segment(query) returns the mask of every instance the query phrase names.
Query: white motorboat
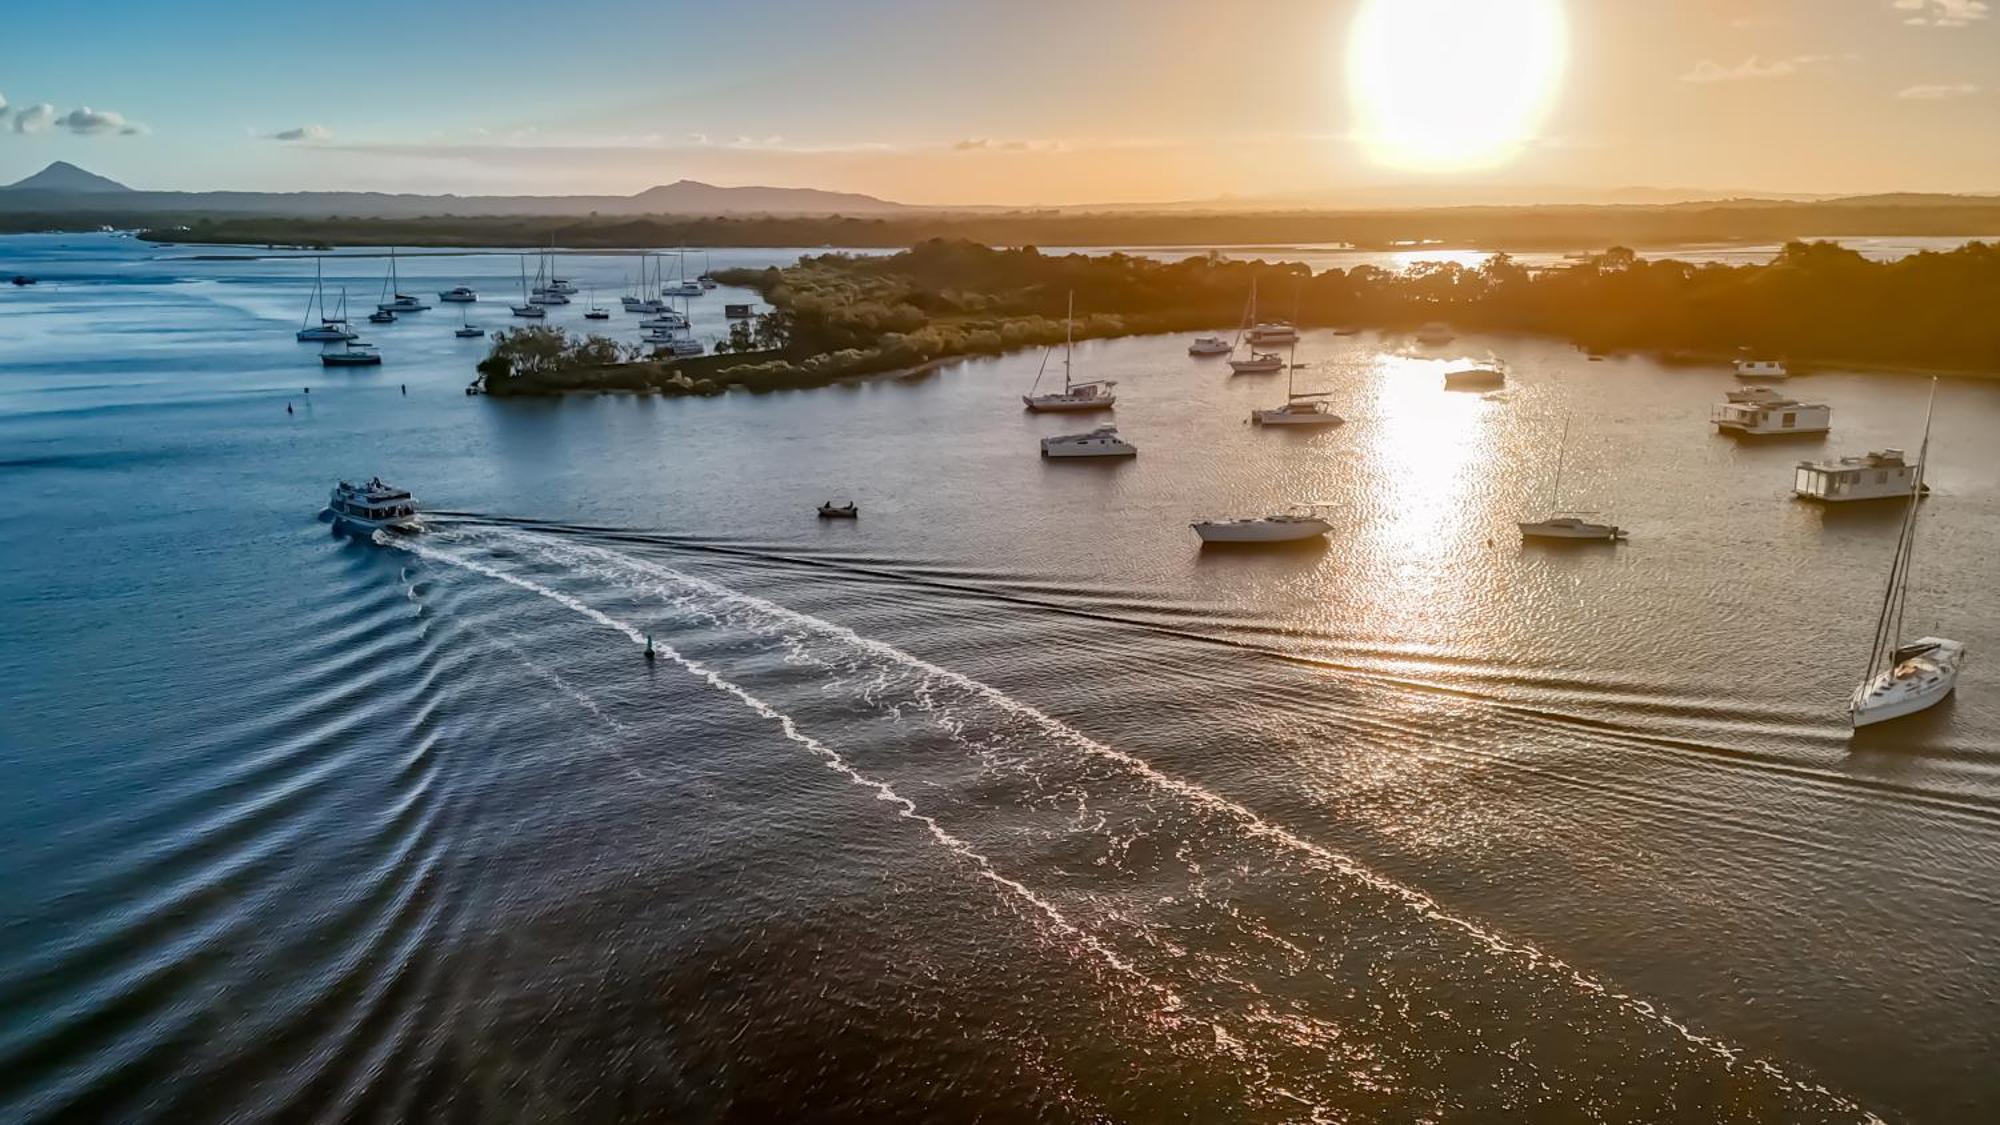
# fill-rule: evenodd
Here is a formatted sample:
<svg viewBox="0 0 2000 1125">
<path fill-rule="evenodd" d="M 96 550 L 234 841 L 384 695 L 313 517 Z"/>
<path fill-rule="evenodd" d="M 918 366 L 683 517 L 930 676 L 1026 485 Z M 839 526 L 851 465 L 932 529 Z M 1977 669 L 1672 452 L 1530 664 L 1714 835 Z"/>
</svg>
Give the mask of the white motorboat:
<svg viewBox="0 0 2000 1125">
<path fill-rule="evenodd" d="M 690 325 L 687 318 L 672 310 L 663 310 L 657 314 L 638 321 L 638 326 L 642 329 L 684 329 Z"/>
<path fill-rule="evenodd" d="M 1945 699 L 1954 689 L 1966 657 L 1966 647 L 1962 642 L 1930 634 L 1909 642 L 1900 641 L 1914 556 L 1915 534 L 1930 436 L 1930 421 L 1937 381 L 1933 380 L 1923 442 L 1920 447 L 1887 586 L 1874 633 L 1867 674 L 1849 698 L 1849 718 L 1855 729 L 1920 712 Z"/>
<path fill-rule="evenodd" d="M 1734 361 L 1734 370 L 1737 378 L 1747 380 L 1783 380 L 1789 378 L 1790 373 L 1786 364 L 1779 360 L 1764 360 L 1745 358 L 1740 358 Z"/>
<path fill-rule="evenodd" d="M 1830 429 L 1830 407 L 1823 404 L 1808 404 L 1786 397 L 1762 398 L 1752 401 L 1735 401 L 1733 397 L 1712 410 L 1711 421 L 1719 431 L 1745 437 L 1827 433 Z"/>
<path fill-rule="evenodd" d="M 328 505 L 322 515 L 339 527 L 365 531 L 384 530 L 413 530 L 418 527 L 416 502 L 408 491 L 388 485 L 378 477 L 358 485 L 343 480 L 338 482 L 331 492 Z"/>
<path fill-rule="evenodd" d="M 328 317 L 325 311 L 322 266 L 321 259 L 315 257 L 315 286 L 307 305 L 301 327 L 296 334 L 296 340 L 303 342 L 344 342 L 354 339 L 356 334 L 347 327 L 344 289 L 339 311 L 332 317 Z M 319 314 L 315 318 L 315 308 Z"/>
<path fill-rule="evenodd" d="M 466 286 L 460 285 L 438 292 L 437 296 L 439 301 L 443 303 L 457 303 L 462 304 L 477 302 L 477 295 L 476 291 Z"/>
<path fill-rule="evenodd" d="M 1276 408 L 1253 410 L 1249 421 L 1259 425 L 1322 426 L 1343 424 L 1344 418 L 1333 412 L 1325 400 L 1329 392 L 1299 393 L 1295 389 L 1296 349 L 1294 345 L 1291 363 L 1287 363 L 1288 391 L 1286 404 Z"/>
<path fill-rule="evenodd" d="M 1040 445 L 1042 457 L 1049 458 L 1127 457 L 1137 455 L 1137 447 L 1121 438 L 1115 426 L 1105 425 L 1085 433 L 1042 438 Z"/>
<path fill-rule="evenodd" d="M 1451 343 L 1455 339 L 1455 335 L 1449 325 L 1443 322 L 1425 322 L 1414 335 L 1418 343 L 1429 346 L 1439 346 Z"/>
<path fill-rule="evenodd" d="M 1448 390 L 1471 390 L 1480 391 L 1496 389 L 1505 385 L 1505 369 L 1497 364 L 1490 365 L 1482 364 L 1455 369 L 1446 373 L 1443 378 L 1443 387 Z"/>
<path fill-rule="evenodd" d="M 1200 356 L 1227 355 L 1234 350 L 1234 346 L 1228 341 L 1219 336 L 1202 336 L 1196 338 L 1187 348 L 1189 355 Z"/>
<path fill-rule="evenodd" d="M 1047 364 L 1048 352 L 1044 356 L 1042 367 L 1030 392 L 1021 398 L 1030 412 L 1078 412 L 1111 409 L 1115 408 L 1116 396 L 1112 389 L 1117 384 L 1111 380 L 1099 380 L 1079 383 L 1072 380 L 1073 332 L 1073 291 L 1069 297 L 1063 370 L 1065 387 L 1060 393 L 1042 394 L 1035 393 Z"/>
<path fill-rule="evenodd" d="M 357 341 L 351 341 L 338 350 L 324 350 L 319 357 L 323 367 L 337 367 L 379 366 L 383 360 L 374 345 Z"/>
<path fill-rule="evenodd" d="M 1550 507 L 1558 513 L 1541 521 L 1521 521 L 1516 524 L 1524 540 L 1573 540 L 1615 542 L 1625 539 L 1628 534 L 1616 525 L 1591 521 L 1580 517 L 1597 513 L 1581 512 L 1563 513 L 1559 507 L 1560 492 L 1565 467 L 1567 438 L 1571 422 L 1566 415 L 1559 445 L 1554 478 L 1552 483 Z"/>
<path fill-rule="evenodd" d="M 1287 322 L 1268 322 L 1255 325 L 1248 330 L 1246 337 L 1252 345 L 1276 345 L 1298 343 L 1299 337 L 1296 327 Z"/>
<path fill-rule="evenodd" d="M 1282 514 L 1245 518 L 1195 521 L 1189 525 L 1205 544 L 1259 544 L 1296 542 L 1324 536 L 1331 530 L 1331 525 L 1313 506 L 1298 506 Z"/>
<path fill-rule="evenodd" d="M 1920 484 L 1915 480 L 1916 467 L 1908 461 L 1902 449 L 1890 448 L 1857 456 L 1847 456 L 1825 461 L 1799 461 L 1795 467 L 1794 495 L 1802 498 L 1829 503 L 1841 503 L 1904 498 Z"/>
</svg>

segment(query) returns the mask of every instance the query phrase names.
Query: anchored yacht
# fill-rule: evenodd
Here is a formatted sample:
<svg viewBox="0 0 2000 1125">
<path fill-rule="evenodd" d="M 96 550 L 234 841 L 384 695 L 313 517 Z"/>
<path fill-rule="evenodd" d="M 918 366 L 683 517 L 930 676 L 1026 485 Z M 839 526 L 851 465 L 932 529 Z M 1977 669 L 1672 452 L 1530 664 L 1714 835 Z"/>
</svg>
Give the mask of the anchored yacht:
<svg viewBox="0 0 2000 1125">
<path fill-rule="evenodd" d="M 1117 384 L 1111 380 L 1099 380 L 1079 383 L 1072 380 L 1073 327 L 1073 291 L 1069 298 L 1063 368 L 1064 388 L 1060 393 L 1035 394 L 1043 371 L 1039 371 L 1036 380 L 1029 393 L 1021 398 L 1030 412 L 1076 412 L 1114 409 L 1116 396 L 1112 389 Z M 1042 363 L 1045 371 L 1048 356 L 1046 352 Z"/>
<path fill-rule="evenodd" d="M 321 259 L 315 258 L 315 287 L 307 305 L 301 327 L 295 335 L 299 342 L 344 342 L 354 339 L 356 335 L 347 325 L 344 288 L 337 313 L 330 317 L 326 315 Z M 314 314 L 317 307 L 318 315 L 316 324 Z"/>
<path fill-rule="evenodd" d="M 413 530 L 418 528 L 416 503 L 409 492 L 387 484 L 378 477 L 358 486 L 342 479 L 333 489 L 323 518 L 329 518 L 336 526 L 368 531 L 379 530 Z"/>
<path fill-rule="evenodd" d="M 1040 440 L 1041 455 L 1046 458 L 1126 457 L 1137 455 L 1137 447 L 1121 438 L 1115 426 L 1105 425 L 1086 433 L 1050 437 Z"/>
<path fill-rule="evenodd" d="M 1227 355 L 1234 350 L 1233 344 L 1219 336 L 1202 336 L 1195 339 L 1188 347 L 1188 354 L 1198 356 Z"/>
<path fill-rule="evenodd" d="M 1505 386 L 1505 369 L 1497 365 L 1475 365 L 1448 371 L 1443 378 L 1443 387 L 1448 390 L 1490 390 Z"/>
<path fill-rule="evenodd" d="M 440 291 L 437 295 L 439 301 L 445 303 L 473 303 L 477 301 L 476 291 L 466 286 L 460 285 L 447 290 Z"/>
<path fill-rule="evenodd" d="M 1296 344 L 1299 339 L 1298 331 L 1291 323 L 1279 321 L 1256 324 L 1247 331 L 1246 337 L 1252 345 L 1261 345 Z"/>
<path fill-rule="evenodd" d="M 1790 373 L 1784 361 L 1740 358 L 1734 361 L 1734 370 L 1737 378 L 1747 380 L 1783 380 L 1789 378 Z"/>
<path fill-rule="evenodd" d="M 1287 364 L 1288 392 L 1286 404 L 1276 408 L 1253 410 L 1249 420 L 1255 425 L 1292 425 L 1321 426 L 1342 424 L 1345 419 L 1333 412 L 1324 400 L 1330 392 L 1297 392 L 1295 387 L 1296 349 L 1294 344 L 1291 362 Z"/>
<path fill-rule="evenodd" d="M 1585 520 L 1581 516 L 1597 514 L 1586 512 L 1562 512 L 1558 506 L 1566 459 L 1566 450 L 1570 421 L 1566 415 L 1564 422 L 1552 486 L 1550 506 L 1557 513 L 1542 521 L 1521 521 L 1516 524 L 1524 540 L 1574 540 L 1616 542 L 1627 538 L 1627 533 L 1616 525 Z"/>
<path fill-rule="evenodd" d="M 1269 374 L 1284 369 L 1284 358 L 1277 353 L 1257 351 L 1253 348 L 1247 357 L 1242 359 L 1231 358 L 1228 362 L 1233 374 Z"/>
<path fill-rule="evenodd" d="M 1762 436 L 1825 433 L 1830 430 L 1830 407 L 1823 404 L 1806 404 L 1787 397 L 1761 398 L 1751 401 L 1736 401 L 1734 395 L 1712 410 L 1711 421 L 1719 431 L 1739 436 Z"/>
<path fill-rule="evenodd" d="M 380 366 L 382 359 L 374 345 L 357 341 L 350 341 L 341 350 L 325 350 L 320 355 L 320 361 L 324 367 Z"/>
<path fill-rule="evenodd" d="M 1204 543 L 1276 543 L 1301 541 L 1324 536 L 1331 530 L 1331 525 L 1314 506 L 1298 506 L 1285 513 L 1267 516 L 1232 519 L 1195 521 L 1189 525 Z"/>
</svg>

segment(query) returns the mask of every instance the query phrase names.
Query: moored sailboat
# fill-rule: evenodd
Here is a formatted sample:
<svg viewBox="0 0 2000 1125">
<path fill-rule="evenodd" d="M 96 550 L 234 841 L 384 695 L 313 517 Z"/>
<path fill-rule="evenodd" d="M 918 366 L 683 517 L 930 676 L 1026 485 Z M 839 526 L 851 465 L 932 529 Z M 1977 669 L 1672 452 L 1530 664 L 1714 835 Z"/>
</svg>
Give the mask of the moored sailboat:
<svg viewBox="0 0 2000 1125">
<path fill-rule="evenodd" d="M 1260 425 L 1287 425 L 1322 426 L 1343 424 L 1344 418 L 1333 412 L 1324 400 L 1330 392 L 1297 392 L 1295 387 L 1296 357 L 1296 344 L 1293 344 L 1291 361 L 1287 364 L 1288 392 L 1286 404 L 1276 408 L 1253 410 L 1250 419 L 1252 423 Z"/>
<path fill-rule="evenodd" d="M 1559 446 L 1550 504 L 1555 513 L 1540 521 L 1521 521 L 1516 524 L 1524 540 L 1570 540 L 1616 542 L 1627 538 L 1626 530 L 1612 524 L 1594 522 L 1581 517 L 1598 514 L 1590 512 L 1565 513 L 1558 507 L 1565 463 L 1567 437 L 1571 422 L 1566 415 Z"/>
<path fill-rule="evenodd" d="M 1037 375 L 1036 383 L 1022 399 L 1027 409 L 1032 412 L 1074 412 L 1113 409 L 1117 398 L 1111 389 L 1117 384 L 1111 380 L 1098 380 L 1078 383 L 1072 380 L 1073 326 L 1074 293 L 1070 293 L 1066 318 L 1066 335 L 1063 367 L 1065 387 L 1061 393 L 1035 394 L 1042 372 Z"/>
</svg>

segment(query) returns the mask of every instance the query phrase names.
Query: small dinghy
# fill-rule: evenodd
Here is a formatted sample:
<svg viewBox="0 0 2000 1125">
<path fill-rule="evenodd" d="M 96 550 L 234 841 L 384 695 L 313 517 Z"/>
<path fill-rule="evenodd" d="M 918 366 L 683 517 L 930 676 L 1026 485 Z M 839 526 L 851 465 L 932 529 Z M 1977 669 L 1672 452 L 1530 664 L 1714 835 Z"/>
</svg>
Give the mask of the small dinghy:
<svg viewBox="0 0 2000 1125">
<path fill-rule="evenodd" d="M 829 501 L 821 504 L 817 510 L 818 516 L 823 519 L 854 519 L 858 517 L 858 508 L 857 503 L 850 501 L 841 506 Z"/>
</svg>

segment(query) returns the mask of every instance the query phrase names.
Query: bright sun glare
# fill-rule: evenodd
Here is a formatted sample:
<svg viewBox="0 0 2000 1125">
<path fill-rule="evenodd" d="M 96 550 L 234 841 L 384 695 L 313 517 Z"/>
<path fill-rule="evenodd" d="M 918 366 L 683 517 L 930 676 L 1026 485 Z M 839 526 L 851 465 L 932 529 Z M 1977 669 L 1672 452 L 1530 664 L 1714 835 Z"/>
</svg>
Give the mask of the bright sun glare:
<svg viewBox="0 0 2000 1125">
<path fill-rule="evenodd" d="M 1349 36 L 1347 78 L 1359 136 L 1375 159 L 1401 168 L 1446 171 L 1492 166 L 1511 158 L 1539 127 L 1561 82 L 1568 40 L 1561 0 L 1365 0 Z"/>
</svg>

